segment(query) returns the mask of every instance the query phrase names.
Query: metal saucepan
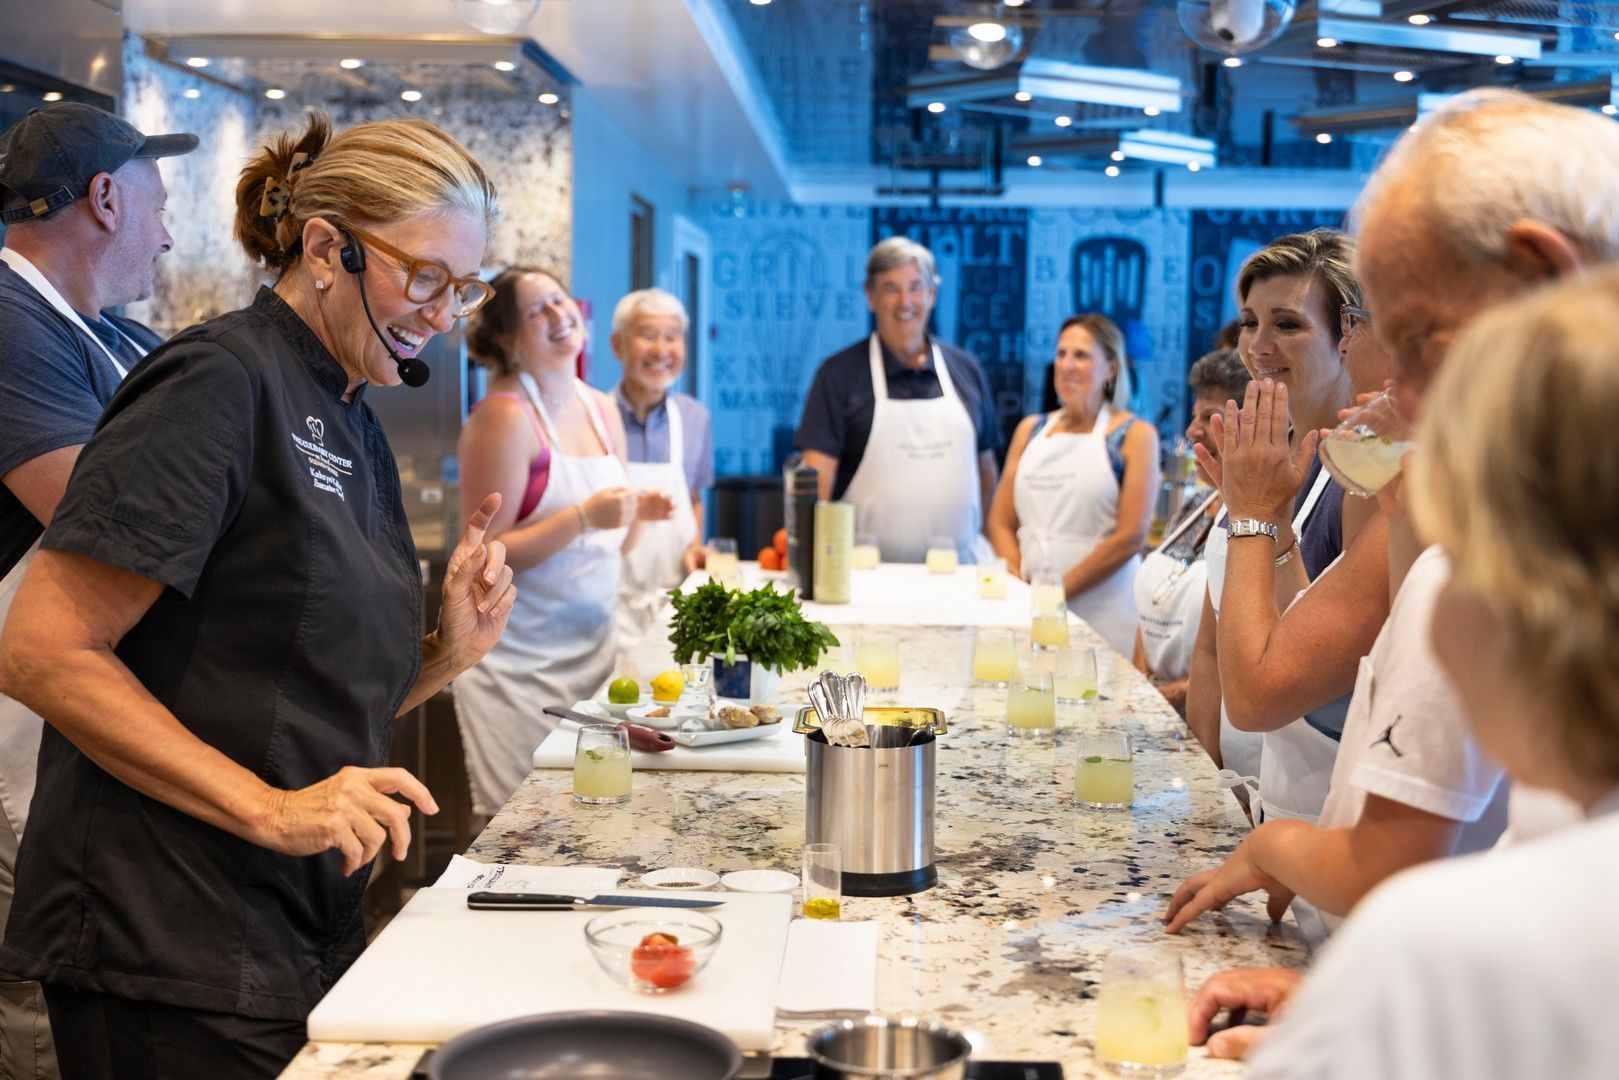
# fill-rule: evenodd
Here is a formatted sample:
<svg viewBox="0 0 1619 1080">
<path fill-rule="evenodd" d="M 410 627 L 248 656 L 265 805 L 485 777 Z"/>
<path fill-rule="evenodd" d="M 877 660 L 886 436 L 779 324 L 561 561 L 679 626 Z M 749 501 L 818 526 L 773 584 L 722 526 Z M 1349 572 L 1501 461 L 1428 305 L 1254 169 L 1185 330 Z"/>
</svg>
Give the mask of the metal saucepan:
<svg viewBox="0 0 1619 1080">
<path fill-rule="evenodd" d="M 972 1046 L 963 1035 L 940 1025 L 914 1018 L 892 1019 L 873 1015 L 857 1020 L 844 1020 L 819 1029 L 808 1038 L 807 1054 L 816 1064 L 816 1080 L 963 1080 Z"/>
<path fill-rule="evenodd" d="M 743 1057 L 737 1045 L 722 1033 L 689 1021 L 649 1014 L 600 1010 L 523 1017 L 474 1029 L 447 1041 L 433 1053 L 424 1070 L 428 1080 L 732 1080 L 741 1072 Z"/>
</svg>

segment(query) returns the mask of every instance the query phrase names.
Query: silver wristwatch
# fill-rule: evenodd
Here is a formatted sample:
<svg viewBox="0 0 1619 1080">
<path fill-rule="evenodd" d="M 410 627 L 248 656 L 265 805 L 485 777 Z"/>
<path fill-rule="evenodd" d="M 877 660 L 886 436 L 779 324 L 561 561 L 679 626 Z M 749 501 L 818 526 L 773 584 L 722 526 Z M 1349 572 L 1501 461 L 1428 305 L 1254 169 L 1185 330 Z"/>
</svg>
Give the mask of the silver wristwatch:
<svg viewBox="0 0 1619 1080">
<path fill-rule="evenodd" d="M 1234 538 L 1263 535 L 1269 537 L 1274 543 L 1278 535 L 1278 530 L 1276 525 L 1272 523 L 1253 518 L 1236 518 L 1230 520 L 1226 528 L 1229 538 Z"/>
</svg>

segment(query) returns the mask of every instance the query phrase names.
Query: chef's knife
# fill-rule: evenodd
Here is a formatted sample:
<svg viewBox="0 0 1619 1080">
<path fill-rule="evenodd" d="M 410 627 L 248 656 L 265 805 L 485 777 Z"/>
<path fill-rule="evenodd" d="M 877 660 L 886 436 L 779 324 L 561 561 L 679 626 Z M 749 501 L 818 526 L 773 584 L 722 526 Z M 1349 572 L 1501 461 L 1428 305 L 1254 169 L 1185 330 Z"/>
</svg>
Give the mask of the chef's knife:
<svg viewBox="0 0 1619 1080">
<path fill-rule="evenodd" d="M 709 908 L 723 905 L 724 901 L 709 899 L 680 898 L 656 896 L 602 895 L 587 897 L 559 894 L 479 891 L 467 895 L 468 908 L 480 910 L 538 910 L 547 911 L 601 908 L 660 907 L 694 909 Z"/>
<path fill-rule="evenodd" d="M 669 733 L 626 721 L 615 724 L 626 731 L 632 749 L 652 753 L 666 751 L 678 745 Z M 570 720 L 583 725 L 614 724 L 613 720 L 558 706 L 550 706 L 542 710 L 547 714 Z"/>
</svg>

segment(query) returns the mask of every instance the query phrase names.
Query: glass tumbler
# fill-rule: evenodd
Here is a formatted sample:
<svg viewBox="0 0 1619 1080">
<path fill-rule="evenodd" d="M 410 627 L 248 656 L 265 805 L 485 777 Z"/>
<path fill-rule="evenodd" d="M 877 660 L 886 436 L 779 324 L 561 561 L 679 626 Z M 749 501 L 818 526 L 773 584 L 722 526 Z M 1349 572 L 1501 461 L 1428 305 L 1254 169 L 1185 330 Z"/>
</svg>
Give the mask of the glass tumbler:
<svg viewBox="0 0 1619 1080">
<path fill-rule="evenodd" d="M 836 845 L 824 843 L 805 844 L 803 851 L 803 895 L 802 914 L 807 918 L 836 921 L 841 918 L 842 876 L 840 850 Z"/>
<path fill-rule="evenodd" d="M 631 763 L 627 732 L 615 724 L 601 723 L 581 726 L 578 730 L 573 774 L 574 802 L 601 805 L 627 803 L 631 796 Z"/>
<path fill-rule="evenodd" d="M 1097 1060 L 1117 1075 L 1155 1079 L 1177 1076 L 1185 1069 L 1188 1053 L 1187 999 L 1180 956 L 1164 947 L 1127 947 L 1114 950 L 1105 961 L 1098 998 L 1095 1045 Z"/>
</svg>

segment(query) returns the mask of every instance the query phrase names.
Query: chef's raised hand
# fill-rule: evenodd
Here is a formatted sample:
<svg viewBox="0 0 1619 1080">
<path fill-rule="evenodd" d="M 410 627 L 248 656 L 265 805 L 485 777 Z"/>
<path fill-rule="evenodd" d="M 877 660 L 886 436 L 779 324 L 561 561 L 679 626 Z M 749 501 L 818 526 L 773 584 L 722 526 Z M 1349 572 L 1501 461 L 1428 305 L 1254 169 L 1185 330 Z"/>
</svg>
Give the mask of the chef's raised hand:
<svg viewBox="0 0 1619 1080">
<path fill-rule="evenodd" d="M 486 532 L 502 501 L 499 492 L 488 495 L 468 520 L 461 538 L 451 555 L 446 569 L 437 637 L 457 673 L 475 663 L 496 643 L 504 629 L 516 595 L 503 542 L 485 540 Z"/>
<path fill-rule="evenodd" d="M 1286 386 L 1267 379 L 1249 382 L 1241 411 L 1229 400 L 1222 418 L 1213 426 L 1221 443 L 1220 484 L 1231 519 L 1248 518 L 1279 522 L 1288 517 L 1287 509 L 1307 476 L 1317 443 L 1317 432 L 1310 431 L 1291 452 L 1288 446 L 1288 395 Z"/>
<path fill-rule="evenodd" d="M 1209 978 L 1193 995 L 1188 1008 L 1189 1041 L 1193 1045 L 1206 1044 L 1210 1058 L 1242 1059 L 1267 1032 L 1267 1028 L 1242 1023 L 1248 1011 L 1264 1012 L 1271 1022 L 1282 1012 L 1302 978 L 1298 972 L 1282 968 L 1236 969 L 1219 972 Z M 1213 1019 L 1222 1012 L 1229 1013 L 1232 1023 L 1224 1030 L 1211 1035 L 1209 1031 Z"/>
<path fill-rule="evenodd" d="M 335 849 L 343 854 L 343 875 L 349 875 L 371 862 L 389 839 L 395 859 L 405 857 L 411 837 L 409 824 L 410 806 L 390 796 L 400 793 L 426 814 L 435 814 L 439 808 L 427 788 L 404 768 L 365 768 L 350 766 L 315 784 L 296 791 L 271 789 L 257 843 L 286 855 L 307 856 Z"/>
</svg>

